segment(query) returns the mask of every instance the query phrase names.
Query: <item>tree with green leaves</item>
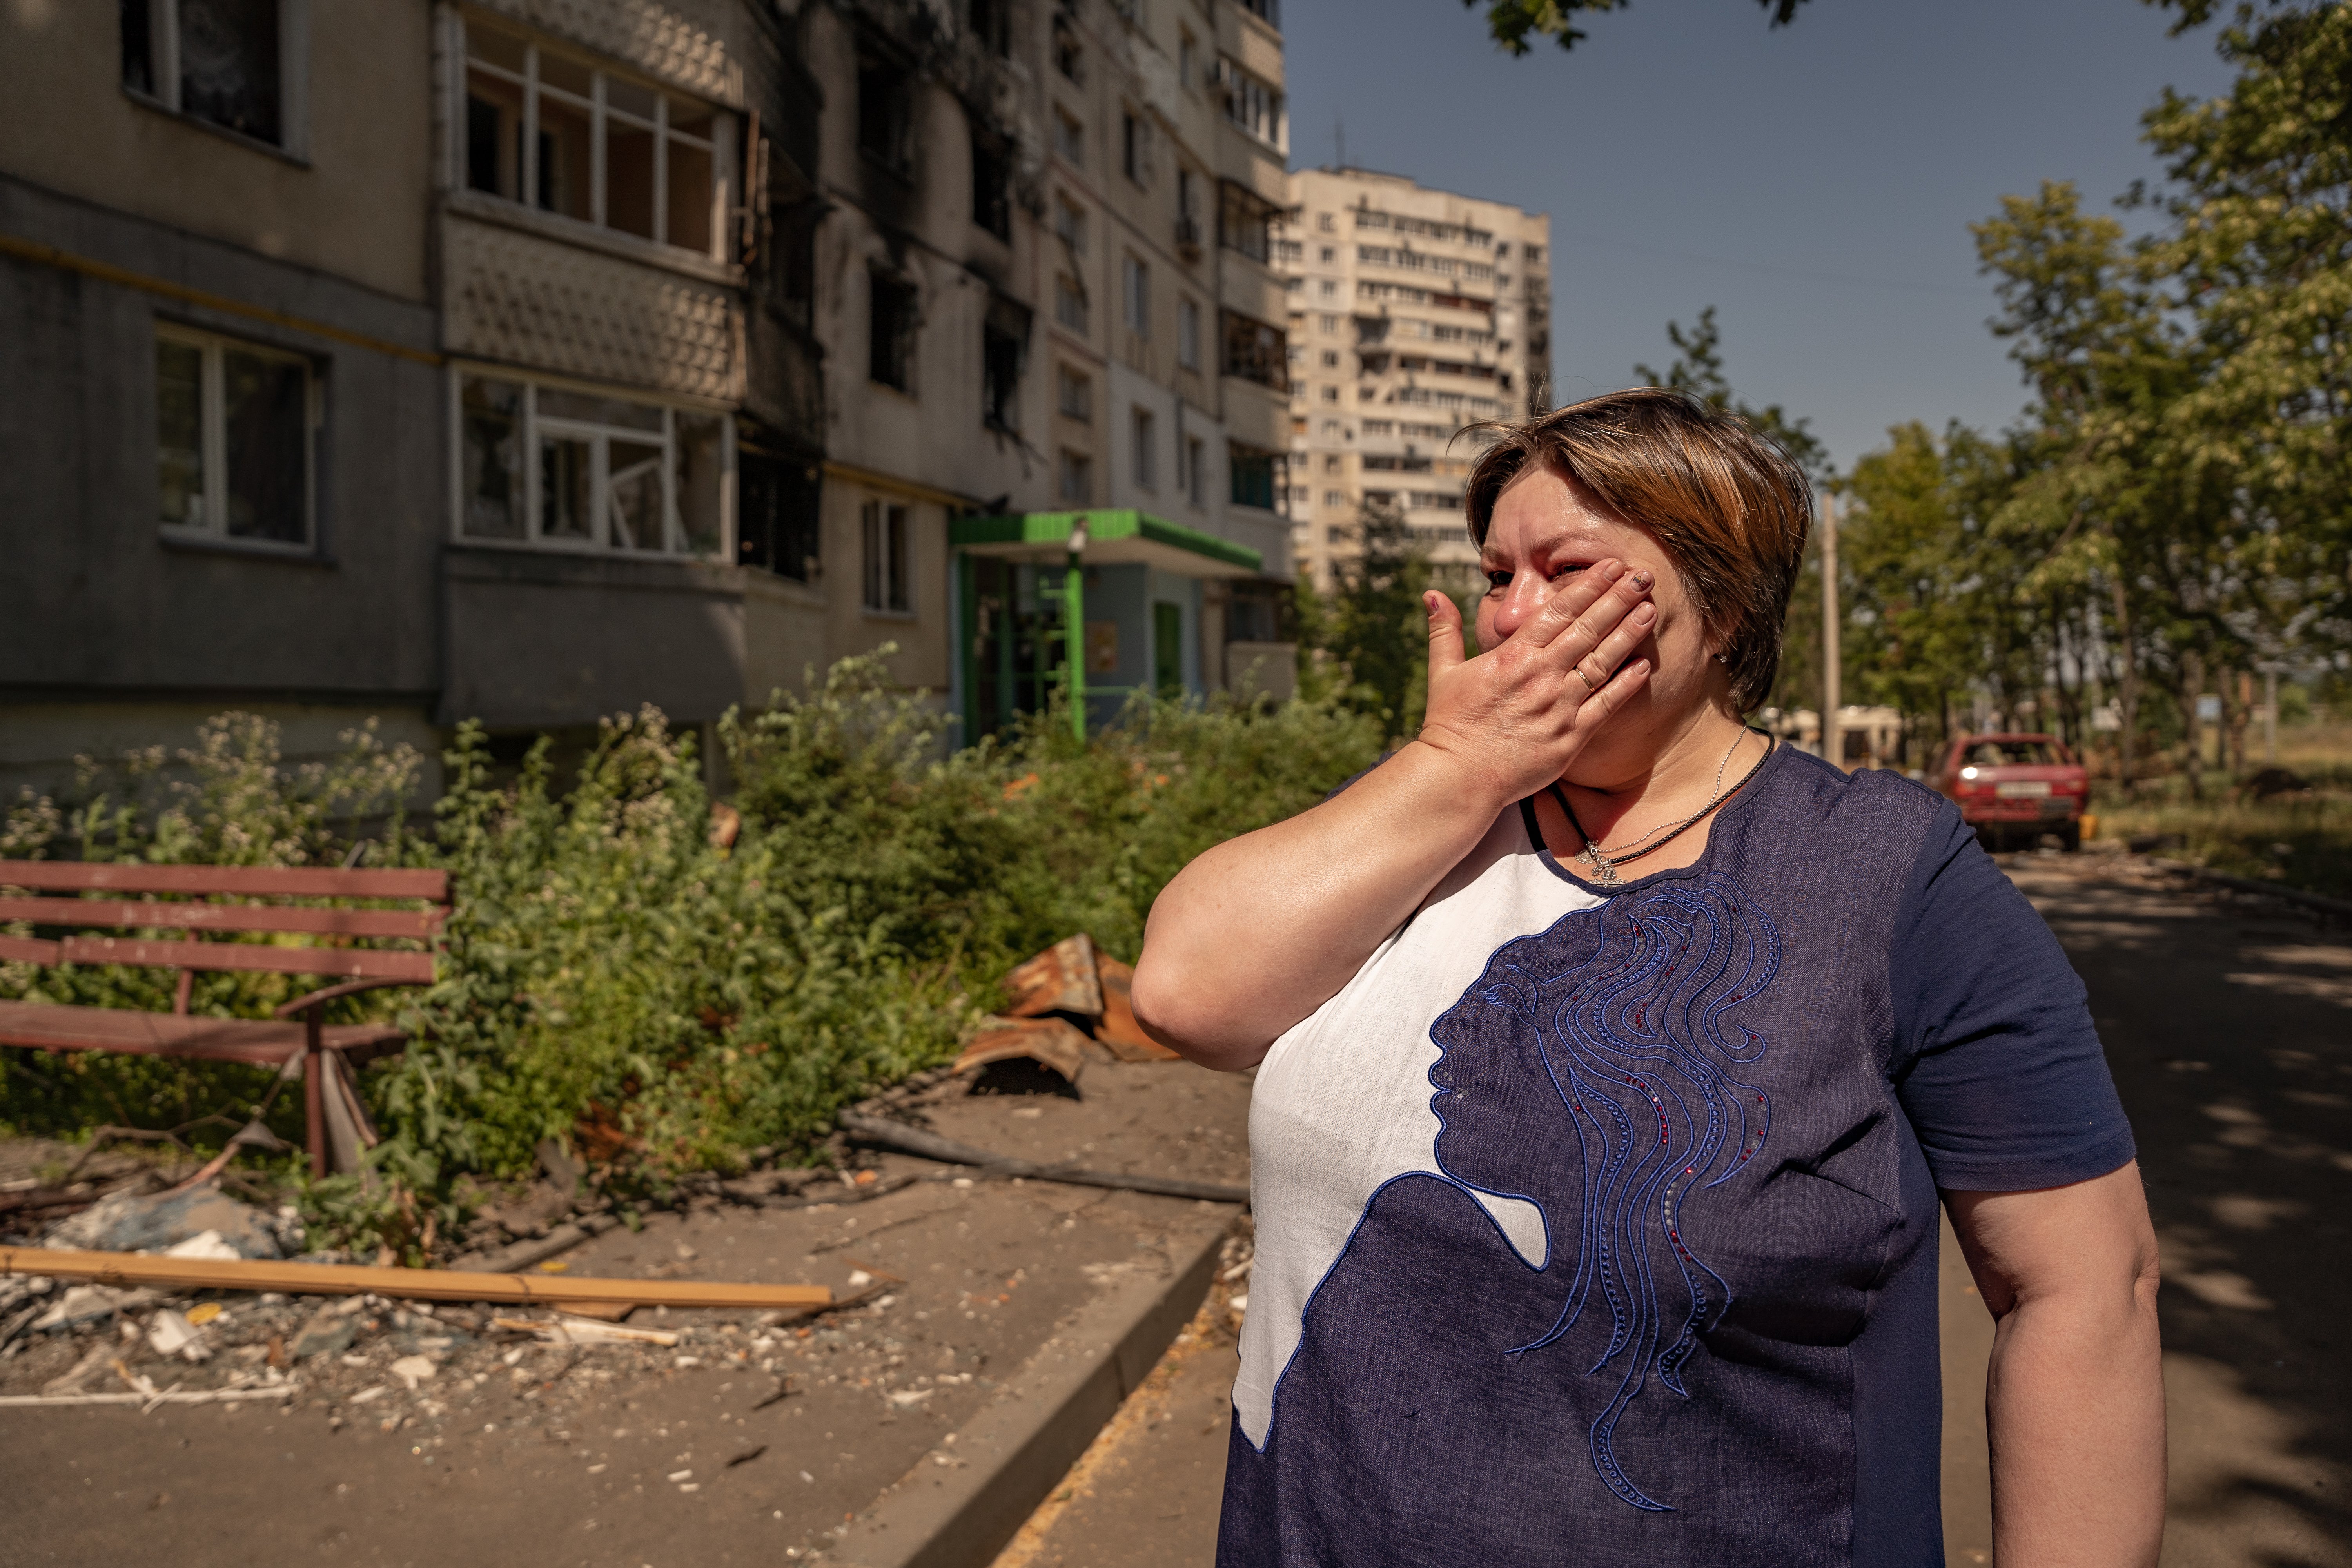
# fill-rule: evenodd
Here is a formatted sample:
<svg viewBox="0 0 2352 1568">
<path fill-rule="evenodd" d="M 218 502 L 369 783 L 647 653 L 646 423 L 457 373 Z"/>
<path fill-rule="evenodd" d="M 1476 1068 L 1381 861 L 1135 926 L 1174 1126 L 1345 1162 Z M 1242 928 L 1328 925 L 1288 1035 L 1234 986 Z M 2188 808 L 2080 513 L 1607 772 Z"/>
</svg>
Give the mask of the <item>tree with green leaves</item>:
<svg viewBox="0 0 2352 1568">
<path fill-rule="evenodd" d="M 1402 513 L 1392 502 L 1366 501 L 1354 526 L 1359 550 L 1352 559 L 1335 563 L 1332 591 L 1319 595 L 1303 582 L 1297 591 L 1302 644 L 1320 656 L 1321 677 L 1303 671 L 1307 696 L 1333 696 L 1351 708 L 1381 720 L 1390 736 L 1409 736 L 1418 730 L 1426 694 L 1427 633 L 1422 596 L 1432 582 L 1426 552 L 1415 545 Z"/>
<path fill-rule="evenodd" d="M 1490 35 L 1498 46 L 1513 56 L 1525 56 L 1532 51 L 1531 38 L 1550 37 L 1563 49 L 1571 49 L 1589 36 L 1575 25 L 1583 16 L 1628 9 L 1631 0 L 1462 0 L 1465 8 L 1485 7 Z M 1756 0 L 1769 16 L 1769 26 L 1776 28 L 1790 24 L 1805 0 Z"/>
<path fill-rule="evenodd" d="M 1736 395 L 1725 369 L 1716 306 L 1708 305 L 1690 328 L 1670 320 L 1665 332 L 1677 355 L 1664 372 L 1637 363 L 1633 374 L 1649 384 L 1680 389 L 1741 417 L 1756 431 L 1780 447 L 1819 489 L 1826 489 L 1834 478 L 1826 446 L 1811 431 L 1809 419 L 1790 416 L 1780 404 L 1751 405 Z M 1822 685 L 1822 590 L 1817 546 L 1810 549 L 1808 562 L 1794 588 L 1784 628 L 1783 656 L 1769 705 L 1786 709 L 1819 705 Z"/>
</svg>

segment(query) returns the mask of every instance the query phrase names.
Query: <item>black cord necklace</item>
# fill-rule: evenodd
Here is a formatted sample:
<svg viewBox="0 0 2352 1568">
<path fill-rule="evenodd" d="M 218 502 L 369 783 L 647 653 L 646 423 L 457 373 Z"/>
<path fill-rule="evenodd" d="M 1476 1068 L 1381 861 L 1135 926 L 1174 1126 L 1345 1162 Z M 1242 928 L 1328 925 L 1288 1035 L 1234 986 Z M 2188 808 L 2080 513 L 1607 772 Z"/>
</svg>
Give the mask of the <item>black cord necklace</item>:
<svg viewBox="0 0 2352 1568">
<path fill-rule="evenodd" d="M 1747 785 L 1777 749 L 1777 739 L 1761 731 L 1750 731 L 1763 735 L 1767 742 L 1766 751 L 1755 764 L 1727 789 L 1721 789 L 1698 811 L 1678 824 L 1654 843 L 1622 856 L 1610 857 L 1582 826 L 1557 780 L 1547 787 L 1584 847 L 1579 858 L 1592 868 L 1593 880 L 1604 887 L 1620 884 L 1617 868 L 1654 854 L 1698 824 Z"/>
</svg>

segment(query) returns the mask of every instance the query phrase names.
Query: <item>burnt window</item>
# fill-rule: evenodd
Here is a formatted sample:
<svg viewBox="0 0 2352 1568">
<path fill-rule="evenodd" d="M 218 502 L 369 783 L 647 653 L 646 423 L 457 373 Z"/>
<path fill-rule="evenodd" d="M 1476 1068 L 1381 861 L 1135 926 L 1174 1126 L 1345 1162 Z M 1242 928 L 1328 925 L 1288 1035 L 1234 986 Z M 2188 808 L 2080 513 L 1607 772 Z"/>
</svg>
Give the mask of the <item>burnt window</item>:
<svg viewBox="0 0 2352 1568">
<path fill-rule="evenodd" d="M 1263 263 L 1269 259 L 1273 232 L 1277 226 L 1279 209 L 1244 186 L 1229 181 L 1222 184 L 1219 228 L 1219 243 Z"/>
<path fill-rule="evenodd" d="M 903 175 L 911 172 L 914 86 L 910 71 L 897 61 L 877 54 L 862 55 L 858 63 L 858 129 L 860 152 Z"/>
<path fill-rule="evenodd" d="M 1010 191 L 1011 163 L 1008 146 L 1001 137 L 974 126 L 971 137 L 973 223 L 1000 238 L 1010 240 L 1012 204 Z"/>
<path fill-rule="evenodd" d="M 989 52 L 1002 56 L 1010 53 L 1010 0 L 969 0 L 967 20 L 974 38 Z"/>
<path fill-rule="evenodd" d="M 1029 331 L 1029 311 L 1011 300 L 992 299 L 982 328 L 982 421 L 990 428 L 1013 433 L 1020 428 L 1019 399 Z"/>
<path fill-rule="evenodd" d="M 1286 336 L 1282 330 L 1235 311 L 1223 311 L 1223 374 L 1256 383 L 1277 391 L 1288 391 Z"/>
<path fill-rule="evenodd" d="M 869 376 L 875 382 L 911 394 L 915 342 L 919 322 L 919 295 L 914 285 L 877 270 L 870 272 L 869 339 Z"/>
<path fill-rule="evenodd" d="M 269 144 L 285 146 L 279 0 L 180 0 L 176 5 L 153 5 L 150 0 L 121 0 L 121 79 L 126 88 L 188 115 Z"/>
<path fill-rule="evenodd" d="M 739 448 L 739 493 L 738 562 L 794 581 L 811 583 L 818 573 L 821 554 L 819 520 L 821 473 L 816 466 L 745 446 Z"/>
</svg>

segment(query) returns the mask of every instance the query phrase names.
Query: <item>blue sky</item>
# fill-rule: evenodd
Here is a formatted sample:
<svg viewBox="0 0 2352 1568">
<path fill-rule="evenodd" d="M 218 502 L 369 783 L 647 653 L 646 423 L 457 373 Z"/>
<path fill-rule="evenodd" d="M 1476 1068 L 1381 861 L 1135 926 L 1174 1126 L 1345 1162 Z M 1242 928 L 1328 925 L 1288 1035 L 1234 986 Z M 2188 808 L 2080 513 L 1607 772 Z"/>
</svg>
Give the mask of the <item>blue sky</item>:
<svg viewBox="0 0 2352 1568">
<path fill-rule="evenodd" d="M 1633 363 L 1668 363 L 1664 323 L 1717 304 L 1728 375 L 1743 397 L 1810 417 L 1843 469 L 1902 419 L 1999 427 L 2014 417 L 2025 396 L 2013 367 L 1984 324 L 1994 306 L 1966 226 L 2045 178 L 2074 179 L 2095 208 L 2162 169 L 2138 138 L 2140 115 L 2168 85 L 2200 97 L 2226 89 L 2230 73 L 2213 54 L 2211 28 L 2168 38 L 2168 16 L 2132 0 L 1810 0 L 1790 27 L 1770 31 L 1753 0 L 1646 0 L 1585 24 L 1591 37 L 1566 54 L 1548 42 L 1516 61 L 1491 46 L 1478 13 L 1450 0 L 1284 0 L 1293 163 L 1307 167 L 1335 161 L 1335 126 L 1344 121 L 1348 162 L 1552 215 L 1556 395 L 1561 400 L 1633 382 Z"/>
</svg>

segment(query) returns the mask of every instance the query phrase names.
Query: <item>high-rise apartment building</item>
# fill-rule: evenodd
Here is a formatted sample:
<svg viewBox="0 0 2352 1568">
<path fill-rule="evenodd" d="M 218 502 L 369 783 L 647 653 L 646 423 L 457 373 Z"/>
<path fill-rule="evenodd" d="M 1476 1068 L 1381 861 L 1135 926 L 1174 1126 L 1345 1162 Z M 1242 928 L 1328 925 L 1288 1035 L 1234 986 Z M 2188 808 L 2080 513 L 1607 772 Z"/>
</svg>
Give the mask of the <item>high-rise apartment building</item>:
<svg viewBox="0 0 2352 1568">
<path fill-rule="evenodd" d="M 1279 0 L 347 0 L 333 14 L 308 0 L 0 5 L 0 457 L 15 482 L 0 536 L 0 799 L 72 784 L 75 755 L 151 742 L 231 706 L 282 722 L 290 756 L 319 756 L 366 719 L 431 756 L 457 722 L 584 738 L 600 718 L 652 702 L 681 726 L 705 726 L 843 657 L 888 646 L 893 677 L 932 696 L 976 740 L 1054 700 L 1078 649 L 1095 721 L 1113 718 L 1133 694 L 1286 686 L 1278 611 L 1291 572 L 1285 287 L 1272 250 L 1287 197 Z"/>
<path fill-rule="evenodd" d="M 1297 561 L 1319 588 L 1331 585 L 1334 566 L 1357 555 L 1366 508 L 1394 508 L 1435 565 L 1467 571 L 1476 563 L 1462 520 L 1462 487 L 1480 444 L 1464 427 L 1482 420 L 1523 419 L 1550 405 L 1549 221 L 1548 216 L 1423 186 L 1406 177 L 1345 167 L 1297 171 L 1289 177 L 1290 221 L 1276 251 L 1287 288 L 1292 428 L 1289 497 Z"/>
</svg>

